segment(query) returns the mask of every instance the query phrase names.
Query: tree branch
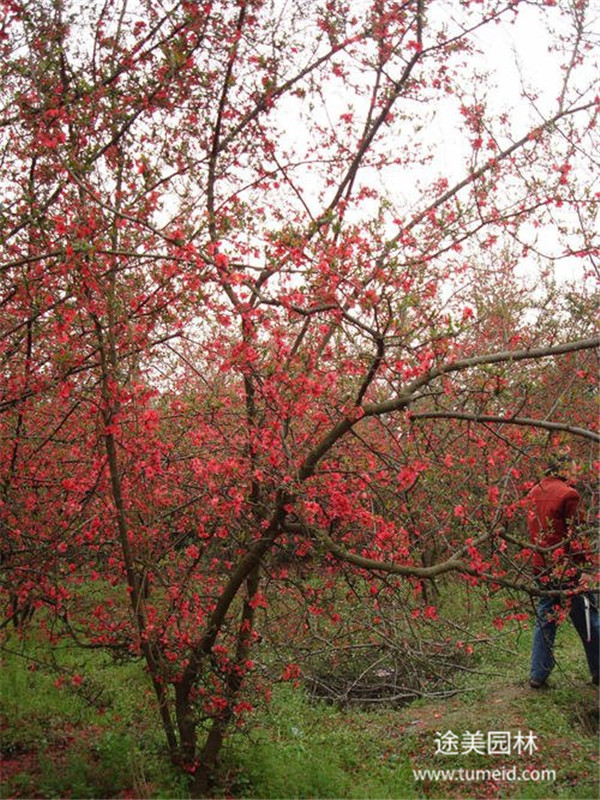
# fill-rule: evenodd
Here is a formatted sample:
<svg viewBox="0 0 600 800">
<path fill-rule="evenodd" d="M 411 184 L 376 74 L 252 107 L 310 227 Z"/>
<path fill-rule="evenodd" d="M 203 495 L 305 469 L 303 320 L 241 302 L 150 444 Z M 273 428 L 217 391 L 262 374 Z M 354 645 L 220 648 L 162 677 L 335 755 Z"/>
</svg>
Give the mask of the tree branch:
<svg viewBox="0 0 600 800">
<path fill-rule="evenodd" d="M 477 422 L 484 422 L 541 428 L 554 431 L 561 431 L 593 441 L 600 442 L 600 435 L 592 431 L 564 423 L 521 417 L 506 417 L 483 414 L 449 411 L 439 411 L 437 412 L 418 412 L 411 414 L 411 419 L 453 419 Z"/>
<path fill-rule="evenodd" d="M 436 369 L 431 370 L 411 383 L 405 390 L 395 397 L 379 403 L 368 403 L 363 406 L 364 416 L 376 416 L 398 410 L 407 406 L 414 398 L 414 393 L 437 378 L 450 373 L 463 371 L 478 366 L 501 363 L 507 363 L 525 360 L 536 360 L 583 350 L 596 348 L 600 346 L 600 336 L 595 336 L 586 339 L 578 340 L 561 344 L 513 351 L 504 351 L 447 362 Z"/>
<path fill-rule="evenodd" d="M 534 360 L 600 347 L 600 335 L 586 339 L 573 341 L 557 345 L 512 351 L 503 351 L 448 362 L 435 369 L 429 371 L 414 381 L 393 398 L 377 403 L 373 402 L 364 404 L 352 417 L 345 416 L 328 432 L 307 456 L 298 471 L 298 479 L 303 482 L 312 476 L 321 458 L 363 417 L 379 416 L 406 408 L 413 402 L 417 391 L 437 378 L 450 373 L 462 371 L 478 366 L 499 363 L 507 363 L 525 360 Z"/>
<path fill-rule="evenodd" d="M 562 109 L 550 119 L 533 129 L 500 153 L 490 159 L 478 169 L 472 172 L 435 200 L 419 213 L 392 238 L 386 245 L 386 251 L 393 249 L 404 235 L 421 222 L 432 212 L 457 194 L 464 188 L 487 173 L 499 163 L 507 158 L 530 141 L 535 141 L 541 132 L 550 128 L 563 118 L 596 107 L 597 103 L 593 101 L 567 110 Z"/>
</svg>

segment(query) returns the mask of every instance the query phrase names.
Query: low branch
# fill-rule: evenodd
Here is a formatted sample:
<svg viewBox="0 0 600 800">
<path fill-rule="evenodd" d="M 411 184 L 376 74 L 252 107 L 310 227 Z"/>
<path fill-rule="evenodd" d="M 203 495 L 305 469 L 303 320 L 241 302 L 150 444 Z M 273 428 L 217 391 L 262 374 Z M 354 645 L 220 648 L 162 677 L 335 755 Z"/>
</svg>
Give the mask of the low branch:
<svg viewBox="0 0 600 800">
<path fill-rule="evenodd" d="M 587 587 L 575 587 L 571 589 L 540 589 L 529 583 L 516 583 L 503 577 L 479 571 L 454 555 L 445 561 L 428 567 L 420 567 L 400 564 L 364 557 L 350 552 L 338 545 L 324 531 L 319 531 L 317 536 L 336 558 L 368 571 L 418 578 L 431 578 L 449 572 L 456 572 L 474 577 L 485 582 L 523 592 L 531 596 L 555 596 L 559 597 L 570 596 L 589 591 Z"/>
<path fill-rule="evenodd" d="M 600 443 L 600 435 L 593 431 L 564 423 L 523 417 L 506 417 L 483 414 L 449 411 L 439 411 L 437 412 L 418 412 L 411 414 L 411 419 L 452 419 L 476 422 L 504 424 L 541 428 L 552 431 L 561 431 Z"/>
</svg>

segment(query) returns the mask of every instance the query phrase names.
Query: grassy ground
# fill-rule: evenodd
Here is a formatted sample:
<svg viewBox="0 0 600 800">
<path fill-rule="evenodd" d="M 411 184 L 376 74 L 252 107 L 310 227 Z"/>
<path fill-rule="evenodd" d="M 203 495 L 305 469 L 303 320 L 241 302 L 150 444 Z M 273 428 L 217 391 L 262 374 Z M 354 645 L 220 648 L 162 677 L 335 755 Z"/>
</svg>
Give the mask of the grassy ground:
<svg viewBox="0 0 600 800">
<path fill-rule="evenodd" d="M 237 765 L 237 794 L 255 797 L 456 798 L 590 798 L 598 796 L 598 694 L 586 674 L 581 646 L 575 634 L 565 626 L 557 650 L 559 665 L 545 691 L 533 691 L 526 681 L 530 636 L 527 632 L 514 641 L 516 654 L 491 650 L 482 654 L 479 667 L 494 673 L 493 677 L 464 673 L 465 693 L 444 701 L 420 700 L 402 709 L 373 712 L 342 711 L 310 704 L 289 689 L 282 692 L 267 718 L 246 738 L 232 741 L 228 763 Z M 450 731 L 462 739 L 466 732 L 488 731 L 534 734 L 536 750 L 508 755 L 478 754 L 436 755 L 436 737 Z M 509 778 L 514 766 L 517 780 L 435 780 L 415 781 L 414 769 L 495 770 Z M 555 779 L 523 780 L 545 770 L 555 770 Z"/>
<path fill-rule="evenodd" d="M 598 796 L 598 697 L 586 674 L 581 646 L 572 628 L 564 624 L 559 632 L 557 651 L 558 665 L 546 690 L 529 690 L 526 680 L 531 631 L 505 634 L 502 648 L 483 645 L 475 652 L 474 672 L 466 672 L 459 678 L 464 691 L 446 700 L 420 700 L 404 708 L 363 711 L 311 703 L 303 691 L 286 684 L 276 686 L 270 706 L 256 715 L 252 727 L 235 733 L 229 741 L 223 761 L 221 796 L 265 798 L 473 798 L 589 798 Z M 12 636 L 5 644 L 2 678 L 2 796 L 42 798 L 187 797 L 185 779 L 171 768 L 165 756 L 161 734 L 155 720 L 148 682 L 137 663 L 113 664 L 98 652 L 84 656 L 66 648 L 53 652 L 58 668 L 44 667 L 51 655 L 42 646 Z M 533 733 L 536 746 L 532 753 L 484 754 L 462 752 L 465 733 Z M 416 780 L 412 769 L 498 770 L 499 779 L 461 780 Z M 555 778 L 535 781 L 501 779 L 513 766 L 520 777 L 522 770 L 555 770 Z M 459 755 L 436 754 L 436 738 L 450 731 L 459 738 Z"/>
</svg>

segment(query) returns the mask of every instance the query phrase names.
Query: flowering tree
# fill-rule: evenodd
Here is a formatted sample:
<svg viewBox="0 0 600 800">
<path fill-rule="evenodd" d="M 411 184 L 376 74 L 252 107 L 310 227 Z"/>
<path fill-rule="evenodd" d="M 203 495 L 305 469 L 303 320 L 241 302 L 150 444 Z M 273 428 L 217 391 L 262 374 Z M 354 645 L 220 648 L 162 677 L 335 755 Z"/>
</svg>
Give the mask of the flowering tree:
<svg viewBox="0 0 600 800">
<path fill-rule="evenodd" d="M 560 9 L 550 2 L 339 2 L 283 4 L 262 0 L 156 3 L 93 2 L 82 9 L 66 0 L 2 1 L 2 360 L 0 521 L 5 562 L 6 623 L 20 624 L 36 607 L 50 636 L 69 635 L 82 646 L 118 649 L 143 658 L 152 681 L 171 757 L 195 774 L 195 791 L 207 791 L 228 723 L 250 710 L 241 688 L 251 680 L 257 611 L 289 583 L 289 553 L 306 557 L 306 569 L 350 570 L 365 579 L 366 602 L 383 602 L 385 593 L 446 573 L 527 588 L 522 559 L 502 556 L 501 523 L 517 512 L 532 458 L 562 436 L 590 462 L 595 400 L 593 281 L 597 277 L 596 186 L 590 176 L 599 99 L 587 81 L 591 47 L 587 2 Z M 507 104 L 493 86 L 479 52 L 488 33 L 517 30 L 523 16 L 546 28 L 560 72 L 550 100 L 522 77 Z M 557 260 L 578 270 L 579 282 L 567 290 L 553 280 Z M 451 159 L 438 157 L 446 136 L 438 122 L 452 127 Z M 308 597 L 310 613 L 323 613 L 318 598 Z"/>
</svg>

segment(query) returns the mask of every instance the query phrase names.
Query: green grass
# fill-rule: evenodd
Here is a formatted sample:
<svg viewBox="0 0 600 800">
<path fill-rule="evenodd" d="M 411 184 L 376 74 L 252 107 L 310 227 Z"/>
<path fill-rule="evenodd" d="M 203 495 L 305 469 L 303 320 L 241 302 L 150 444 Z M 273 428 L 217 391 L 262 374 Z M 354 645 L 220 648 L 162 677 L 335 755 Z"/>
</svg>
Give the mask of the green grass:
<svg viewBox="0 0 600 800">
<path fill-rule="evenodd" d="M 389 743 L 385 738 L 364 736 L 374 715 L 380 721 L 385 719 L 392 723 L 393 715 L 360 713 L 339 710 L 329 706 L 310 703 L 303 692 L 288 686 L 278 686 L 270 706 L 252 733 L 232 739 L 226 754 L 230 772 L 228 777 L 237 796 L 302 798 L 317 797 L 327 798 L 340 797 L 373 798 L 396 797 L 417 797 L 408 760 L 398 753 L 390 754 Z"/>
<path fill-rule="evenodd" d="M 274 685 L 271 704 L 258 709 L 247 728 L 234 731 L 223 752 L 219 797 L 290 798 L 516 798 L 587 798 L 597 796 L 597 693 L 589 683 L 581 644 L 569 623 L 561 626 L 557 639 L 557 666 L 547 690 L 535 692 L 526 685 L 532 629 L 505 628 L 501 633 L 491 626 L 492 612 L 475 615 L 482 637 L 466 670 L 453 678 L 461 693 L 443 700 L 423 699 L 402 708 L 366 711 L 311 702 L 305 692 L 288 684 Z M 188 798 L 186 777 L 169 765 L 148 679 L 138 662 L 115 663 L 99 651 L 83 652 L 63 646 L 50 651 L 47 644 L 36 642 L 34 630 L 23 642 L 13 635 L 5 644 L 4 665 L 1 675 L 3 777 L 2 797 L 109 797 Z M 484 754 L 436 755 L 435 735 L 450 730 L 460 736 L 467 731 L 533 731 L 539 747 L 535 753 L 501 757 Z M 443 781 L 415 782 L 412 768 L 489 769 L 514 766 L 556 769 L 556 781 L 501 783 L 497 786 Z M 74 674 L 85 676 L 81 684 L 71 682 Z M 60 689 L 55 685 L 58 676 L 64 681 Z"/>
<path fill-rule="evenodd" d="M 134 662 L 116 665 L 101 652 L 88 652 L 83 655 L 69 647 L 57 647 L 51 652 L 45 644 L 12 636 L 5 642 L 0 680 L 0 695 L 3 717 L 1 744 L 4 767 L 2 772 L 1 797 L 20 796 L 96 798 L 120 796 L 146 796 L 179 797 L 185 794 L 187 781 L 182 780 L 166 759 L 162 735 L 157 723 L 148 681 L 139 664 Z M 73 677 L 83 675 L 82 683 Z"/>
</svg>

